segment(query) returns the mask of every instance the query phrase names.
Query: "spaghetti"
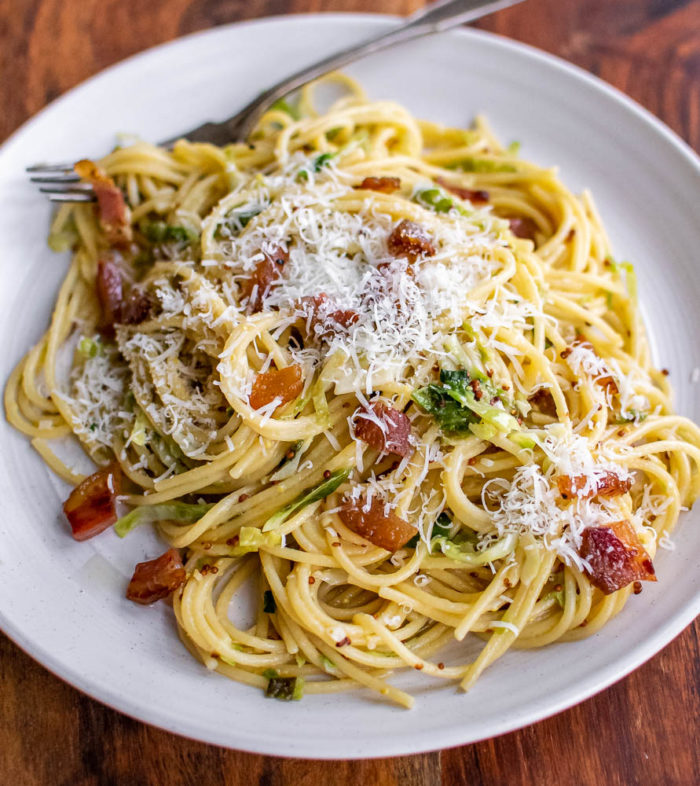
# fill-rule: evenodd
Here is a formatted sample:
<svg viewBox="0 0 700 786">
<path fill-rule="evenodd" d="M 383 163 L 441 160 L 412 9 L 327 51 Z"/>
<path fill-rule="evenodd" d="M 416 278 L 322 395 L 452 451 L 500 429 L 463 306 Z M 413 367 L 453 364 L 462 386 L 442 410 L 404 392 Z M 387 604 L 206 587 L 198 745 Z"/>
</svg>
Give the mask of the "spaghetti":
<svg viewBox="0 0 700 786">
<path fill-rule="evenodd" d="M 72 435 L 102 468 L 103 493 L 116 496 L 115 477 L 123 476 L 120 500 L 133 508 L 115 524 L 122 536 L 142 522 L 154 522 L 172 549 L 158 563 L 175 582 L 152 593 L 150 568 L 139 566 L 141 601 L 172 594 L 181 640 L 207 667 L 280 698 L 367 687 L 408 708 L 414 699 L 386 679 L 395 670 L 409 668 L 468 687 L 510 647 L 536 647 L 591 635 L 621 610 L 642 579 L 655 580 L 651 558 L 700 489 L 700 429 L 673 413 L 667 376 L 652 365 L 640 315 L 632 266 L 614 261 L 590 195 L 573 196 L 550 169 L 542 169 L 501 146 L 482 119 L 467 131 L 416 120 L 396 103 L 367 101 L 358 85 L 336 76 L 351 92 L 322 115 L 314 109 L 314 85 L 303 92 L 297 108 L 282 103 L 269 111 L 249 141 L 222 148 L 179 141 L 171 151 L 140 142 L 113 151 L 97 165 L 81 161 L 76 170 L 93 185 L 99 204 L 62 206 L 53 221 L 51 244 L 75 251 L 47 332 L 16 368 L 4 393 L 7 416 L 58 474 L 73 485 L 84 480 L 51 445 Z M 476 659 L 438 660 L 445 646 L 470 634 L 484 643 Z M 238 596 L 252 586 L 257 601 L 252 625 L 235 625 L 229 613 Z M 66 512 L 97 502 L 94 475 Z M 115 520 L 105 505 L 87 537 Z"/>
</svg>

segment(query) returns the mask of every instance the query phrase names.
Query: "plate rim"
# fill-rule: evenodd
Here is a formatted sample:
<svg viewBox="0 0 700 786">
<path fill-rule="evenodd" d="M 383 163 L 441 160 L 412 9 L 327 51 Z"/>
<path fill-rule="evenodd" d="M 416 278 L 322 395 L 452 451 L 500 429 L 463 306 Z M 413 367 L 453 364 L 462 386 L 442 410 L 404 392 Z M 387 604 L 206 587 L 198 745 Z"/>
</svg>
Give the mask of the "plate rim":
<svg viewBox="0 0 700 786">
<path fill-rule="evenodd" d="M 570 692 L 544 709 L 517 709 L 506 718 L 494 719 L 484 731 L 465 739 L 458 725 L 452 733 L 429 731 L 422 732 L 418 746 L 388 736 L 384 749 L 361 755 L 326 755 L 307 743 L 300 747 L 295 741 L 275 739 L 275 751 L 238 727 L 234 736 L 220 732 L 216 734 L 200 724 L 174 719 L 159 707 L 140 705 L 124 697 L 116 687 L 82 675 L 78 669 L 52 656 L 51 652 L 8 620 L 0 604 L 0 628 L 21 650 L 49 672 L 90 698 L 133 719 L 192 740 L 257 754 L 323 760 L 379 758 L 440 750 L 476 742 L 520 729 L 562 712 L 591 697 L 627 676 L 675 639 L 700 613 L 700 587 L 689 602 L 656 630 L 654 635 L 592 677 L 585 678 Z M 273 15 L 206 28 L 147 48 L 105 67 L 63 93 L 25 121 L 4 140 L 0 147 L 0 168 L 12 144 L 42 119 L 44 115 L 107 73 L 195 39 L 215 35 L 226 35 L 231 31 L 247 27 L 294 22 L 305 24 L 325 23 L 360 22 L 374 28 L 385 27 L 401 18 L 390 14 L 328 12 Z M 515 50 L 604 94 L 636 116 L 637 121 L 651 128 L 676 150 L 700 176 L 700 156 L 677 133 L 634 99 L 590 72 L 553 54 L 503 35 L 471 27 L 463 26 L 446 32 L 452 36 L 490 40 L 491 44 L 502 50 Z"/>
</svg>

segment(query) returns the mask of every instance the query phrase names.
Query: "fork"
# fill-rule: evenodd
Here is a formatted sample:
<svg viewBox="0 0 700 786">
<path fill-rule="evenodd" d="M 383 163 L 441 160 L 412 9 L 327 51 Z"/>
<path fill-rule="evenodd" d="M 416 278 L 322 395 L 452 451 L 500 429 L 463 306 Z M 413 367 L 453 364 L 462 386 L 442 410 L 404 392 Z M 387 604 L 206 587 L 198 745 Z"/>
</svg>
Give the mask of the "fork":
<svg viewBox="0 0 700 786">
<path fill-rule="evenodd" d="M 247 139 L 264 113 L 271 105 L 309 82 L 365 56 L 394 45 L 430 34 L 441 32 L 518 3 L 523 0 L 439 0 L 413 14 L 401 25 L 329 56 L 302 69 L 267 89 L 232 117 L 219 122 L 208 122 L 159 144 L 170 148 L 179 138 L 194 142 L 208 142 L 219 146 Z M 90 202 L 95 200 L 91 184 L 81 182 L 71 163 L 50 164 L 42 163 L 27 167 L 31 181 L 40 185 L 39 191 L 47 194 L 52 202 Z"/>
</svg>

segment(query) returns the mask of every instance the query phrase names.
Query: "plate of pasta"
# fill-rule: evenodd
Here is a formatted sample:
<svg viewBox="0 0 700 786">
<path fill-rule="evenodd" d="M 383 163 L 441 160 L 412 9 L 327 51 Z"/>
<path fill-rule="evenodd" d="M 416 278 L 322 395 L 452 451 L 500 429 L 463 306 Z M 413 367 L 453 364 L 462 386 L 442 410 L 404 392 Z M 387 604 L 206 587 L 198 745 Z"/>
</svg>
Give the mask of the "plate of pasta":
<svg viewBox="0 0 700 786">
<path fill-rule="evenodd" d="M 326 15 L 265 20 L 197 34 L 137 56 L 99 75 L 51 105 L 7 142 L 0 153 L 0 245 L 4 395 L 0 620 L 4 631 L 45 666 L 97 699 L 142 720 L 208 742 L 263 753 L 321 758 L 397 755 L 461 744 L 517 728 L 572 705 L 615 681 L 659 650 L 697 615 L 700 538 L 692 504 L 700 492 L 699 347 L 690 331 L 700 290 L 696 262 L 699 159 L 664 126 L 620 94 L 558 59 L 470 29 L 375 55 L 272 106 L 247 141 L 222 147 L 179 140 L 171 149 L 156 145 L 186 127 L 227 113 L 306 59 L 392 23 L 381 17 Z M 73 162 L 90 202 L 63 205 L 53 213 L 24 182 L 23 168 L 41 155 Z M 272 48 L 287 55 L 273 64 L 262 56 Z"/>
</svg>

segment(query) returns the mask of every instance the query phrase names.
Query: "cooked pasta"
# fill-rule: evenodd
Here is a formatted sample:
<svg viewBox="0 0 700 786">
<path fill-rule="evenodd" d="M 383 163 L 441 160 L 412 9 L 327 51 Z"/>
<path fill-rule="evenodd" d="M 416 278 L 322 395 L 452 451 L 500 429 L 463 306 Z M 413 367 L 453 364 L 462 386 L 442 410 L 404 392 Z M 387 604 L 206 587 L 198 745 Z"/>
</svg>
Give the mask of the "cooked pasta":
<svg viewBox="0 0 700 786">
<path fill-rule="evenodd" d="M 314 106 L 315 85 L 305 89 L 297 105 L 278 104 L 266 114 L 248 142 L 221 147 L 179 141 L 171 151 L 139 141 L 75 168 L 94 188 L 98 203 L 61 206 L 49 236 L 53 247 L 74 250 L 47 332 L 16 368 L 5 389 L 6 414 L 59 476 L 78 487 L 65 506 L 76 539 L 87 538 L 115 522 L 114 501 L 131 509 L 114 524 L 121 536 L 140 523 L 154 523 L 172 550 L 137 569 L 128 596 L 145 603 L 170 594 L 182 642 L 207 667 L 280 698 L 366 687 L 408 708 L 414 699 L 388 679 L 394 671 L 412 668 L 468 689 L 485 669 L 512 647 L 534 648 L 598 632 L 655 573 L 651 560 L 699 489 L 700 430 L 673 412 L 667 375 L 652 365 L 630 263 L 615 262 L 590 194 L 574 196 L 555 173 L 519 158 L 515 144 L 504 149 L 481 118 L 469 131 L 417 120 L 396 103 L 368 101 L 356 83 L 335 75 L 348 94 L 322 114 Z M 101 469 L 87 480 L 61 456 L 64 440 L 74 438 Z M 253 596 L 253 622 L 236 623 L 230 609 Z M 467 636 L 482 643 L 475 659 L 462 643 Z"/>
</svg>

